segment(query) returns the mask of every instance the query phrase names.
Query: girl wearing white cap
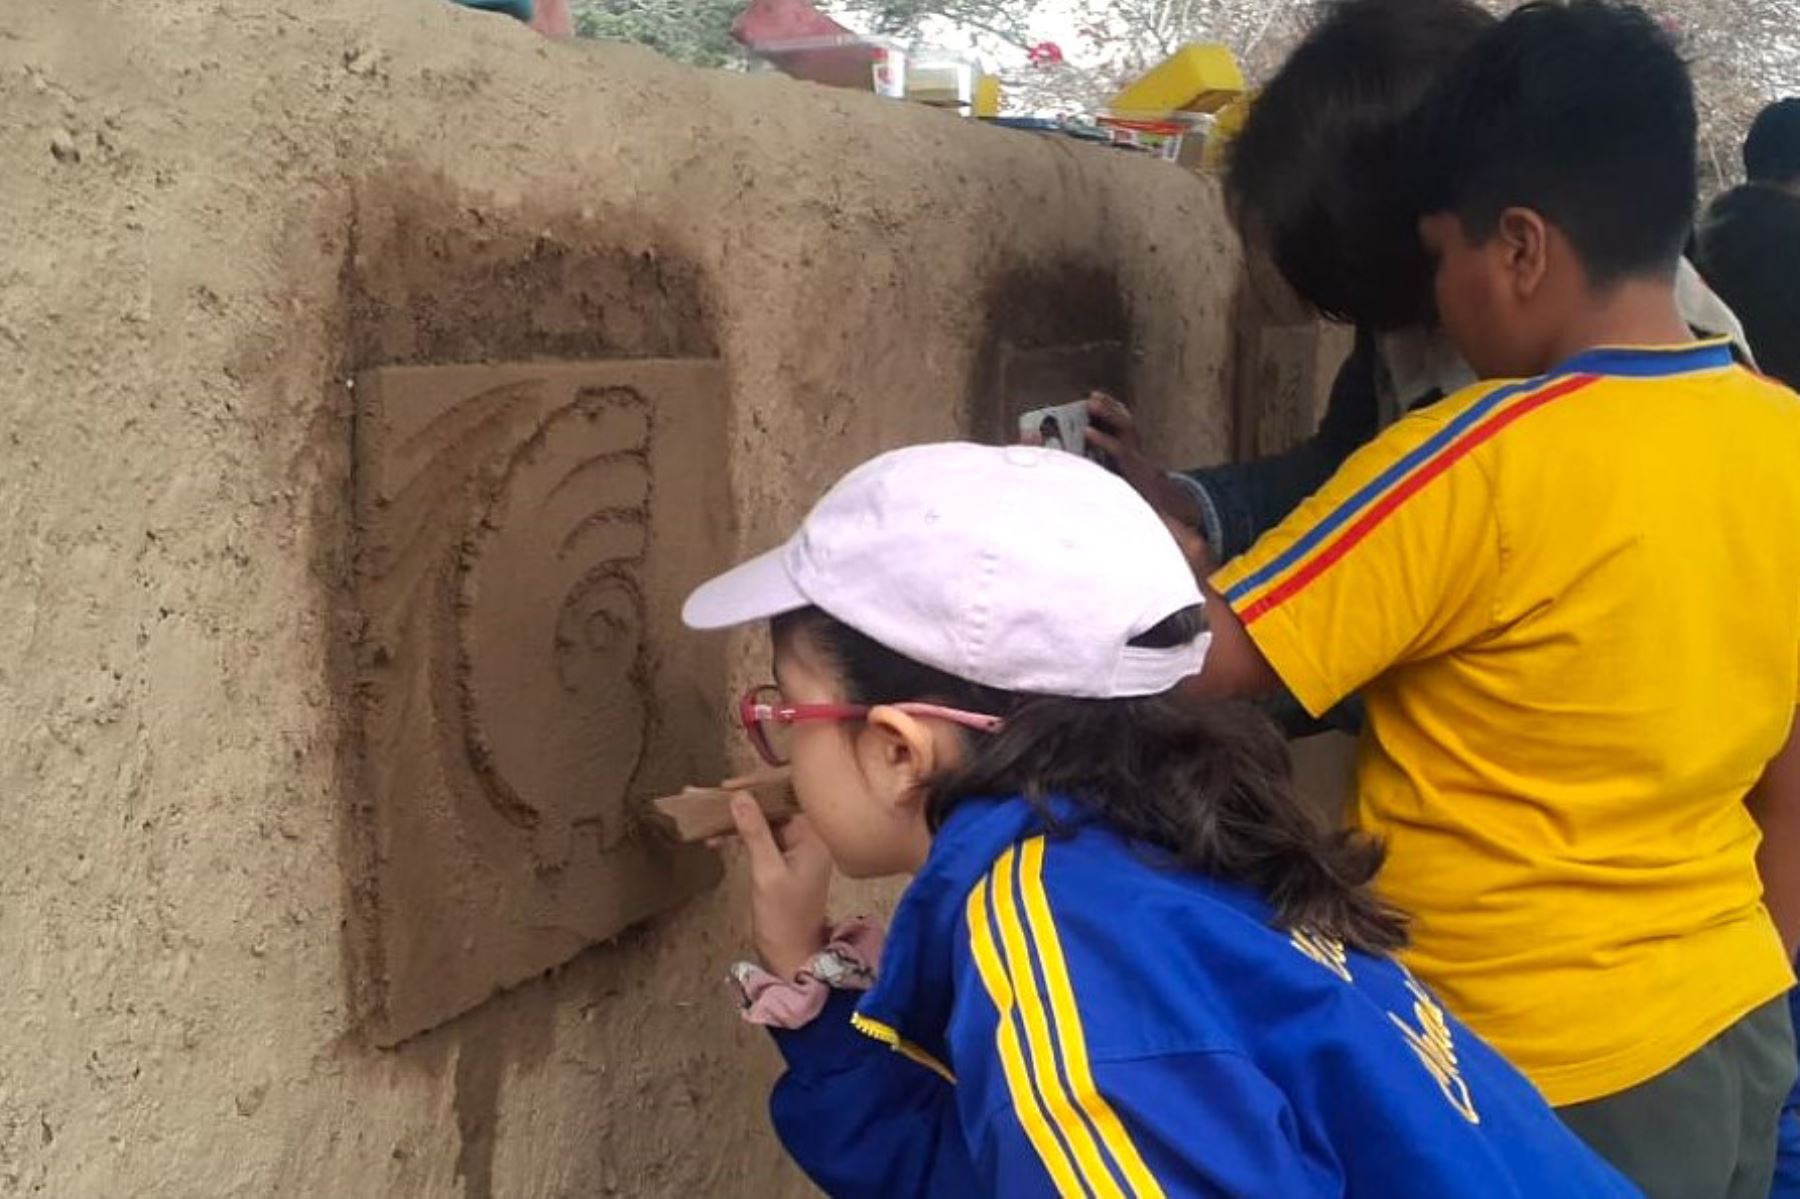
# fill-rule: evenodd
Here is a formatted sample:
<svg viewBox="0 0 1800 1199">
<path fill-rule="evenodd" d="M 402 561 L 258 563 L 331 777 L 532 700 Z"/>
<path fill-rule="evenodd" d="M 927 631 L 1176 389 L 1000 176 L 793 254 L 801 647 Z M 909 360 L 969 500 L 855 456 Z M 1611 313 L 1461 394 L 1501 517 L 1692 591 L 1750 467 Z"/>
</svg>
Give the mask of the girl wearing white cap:
<svg viewBox="0 0 1800 1199">
<path fill-rule="evenodd" d="M 852 471 L 820 502 L 788 544 L 699 588 L 684 613 L 696 629 L 772 621 L 775 684 L 744 699 L 744 726 L 770 763 L 790 763 L 802 815 L 776 833 L 746 797 L 733 810 L 748 851 L 758 964 L 736 969 L 748 1019 L 770 1026 L 789 1066 L 771 1101 L 778 1135 L 813 1180 L 831 1195 L 1309 1195 L 1598 1197 L 1637 1193 L 1567 1132 L 1528 1083 L 1452 1018 L 1388 954 L 1404 942 L 1404 921 L 1369 890 L 1381 852 L 1352 833 L 1327 831 L 1293 794 L 1282 741 L 1247 708 L 1177 706 L 1167 693 L 1202 667 L 1208 642 L 1199 586 L 1159 517 L 1122 481 L 1090 462 L 1051 450 L 946 444 L 895 451 Z M 913 876 L 885 938 L 865 921 L 826 922 L 832 865 L 851 877 Z"/>
</svg>

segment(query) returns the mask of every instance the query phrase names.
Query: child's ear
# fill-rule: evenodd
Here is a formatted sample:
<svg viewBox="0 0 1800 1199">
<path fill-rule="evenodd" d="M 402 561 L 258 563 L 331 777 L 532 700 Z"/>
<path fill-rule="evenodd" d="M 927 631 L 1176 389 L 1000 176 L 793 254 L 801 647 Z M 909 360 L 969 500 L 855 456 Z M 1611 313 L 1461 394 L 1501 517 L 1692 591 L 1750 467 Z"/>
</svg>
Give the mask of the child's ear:
<svg viewBox="0 0 1800 1199">
<path fill-rule="evenodd" d="M 1500 254 L 1515 295 L 1520 299 L 1530 299 L 1541 287 L 1547 270 L 1549 251 L 1549 229 L 1541 214 L 1529 208 L 1515 207 L 1506 209 L 1500 215 L 1492 241 Z"/>
<path fill-rule="evenodd" d="M 912 715 L 893 707 L 877 706 L 866 716 L 865 771 L 881 796 L 896 807 L 917 803 L 925 795 L 925 784 L 943 765 L 939 745 L 931 727 Z"/>
</svg>

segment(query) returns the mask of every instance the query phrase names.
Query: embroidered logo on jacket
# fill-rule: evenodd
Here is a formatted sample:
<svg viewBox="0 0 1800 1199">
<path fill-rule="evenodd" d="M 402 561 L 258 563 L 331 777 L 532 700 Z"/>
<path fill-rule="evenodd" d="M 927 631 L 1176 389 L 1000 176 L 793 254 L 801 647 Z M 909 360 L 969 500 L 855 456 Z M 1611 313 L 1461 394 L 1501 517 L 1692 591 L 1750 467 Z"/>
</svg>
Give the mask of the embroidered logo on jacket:
<svg viewBox="0 0 1800 1199">
<path fill-rule="evenodd" d="M 1332 972 L 1345 982 L 1354 982 L 1348 966 L 1347 952 L 1342 942 L 1335 938 L 1302 929 L 1295 929 L 1290 932 L 1290 943 L 1303 954 Z"/>
<path fill-rule="evenodd" d="M 1388 1013 L 1390 1019 L 1442 1090 L 1452 1107 L 1471 1124 L 1479 1124 L 1480 1120 L 1467 1084 L 1461 1076 L 1452 1035 L 1442 1010 L 1424 988 L 1408 973 L 1406 979 L 1408 989 L 1415 998 L 1412 1014 L 1418 1025 L 1417 1029 L 1392 1012 Z"/>
<path fill-rule="evenodd" d="M 1442 1009 L 1410 973 L 1401 966 L 1409 990 L 1415 999 L 1411 1015 L 1417 1027 L 1391 1011 L 1386 1014 L 1456 1111 L 1471 1124 L 1481 1123 L 1470 1090 L 1460 1072 L 1453 1036 Z M 1347 952 L 1341 940 L 1305 929 L 1292 929 L 1289 935 L 1290 942 L 1297 950 L 1347 983 L 1355 983 L 1349 968 Z"/>
</svg>

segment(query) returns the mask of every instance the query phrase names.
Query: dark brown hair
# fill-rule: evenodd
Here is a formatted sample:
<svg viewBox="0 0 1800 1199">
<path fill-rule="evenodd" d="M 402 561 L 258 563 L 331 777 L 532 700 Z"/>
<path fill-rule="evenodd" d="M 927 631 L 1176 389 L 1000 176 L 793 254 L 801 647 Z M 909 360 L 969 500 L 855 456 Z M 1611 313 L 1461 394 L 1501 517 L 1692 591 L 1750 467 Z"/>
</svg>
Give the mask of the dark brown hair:
<svg viewBox="0 0 1800 1199">
<path fill-rule="evenodd" d="M 1333 0 L 1318 6 L 1314 25 L 1257 96 L 1239 136 L 1229 145 L 1225 193 L 1235 222 L 1248 243 L 1267 251 L 1293 291 L 1325 316 L 1379 331 L 1426 323 L 1432 316 L 1432 264 L 1419 241 L 1400 133 L 1435 79 L 1454 71 L 1458 58 L 1495 24 L 1495 18 L 1470 0 Z"/>
<path fill-rule="evenodd" d="M 1063 796 L 1083 804 L 1128 839 L 1167 852 L 1183 867 L 1257 890 L 1274 908 L 1278 925 L 1330 936 L 1369 952 L 1393 952 L 1405 943 L 1405 918 L 1374 895 L 1371 885 L 1383 858 L 1380 843 L 1353 831 L 1332 829 L 1296 795 L 1285 744 L 1269 720 L 1248 704 L 1180 701 L 1169 695 L 1123 700 L 1095 700 L 1014 694 L 975 684 L 899 655 L 814 607 L 777 618 L 772 631 L 778 648 L 803 643 L 836 670 L 852 703 L 870 705 L 920 700 L 1003 717 L 1007 724 L 996 734 L 967 733 L 968 759 L 962 767 L 932 781 L 926 814 L 934 832 L 958 803 L 977 797 L 1022 796 L 1047 814 L 1049 797 Z M 1205 629 L 1203 610 L 1194 607 L 1172 617 L 1133 642 L 1153 647 L 1184 644 Z"/>
<path fill-rule="evenodd" d="M 1696 264 L 1717 294 L 1740 319 L 1760 371 L 1800 391 L 1800 196 L 1767 185 L 1749 184 L 1736 188 L 1715 200 L 1698 229 Z"/>
<path fill-rule="evenodd" d="M 1468 238 L 1480 245 L 1493 236 L 1504 214 L 1513 207 L 1534 210 L 1562 233 L 1595 290 L 1635 277 L 1671 281 L 1694 222 L 1697 177 L 1696 102 L 1690 73 L 1670 33 L 1642 7 L 1619 0 L 1538 0 L 1515 7 L 1435 83 L 1403 139 L 1419 214 L 1454 213 Z"/>
</svg>

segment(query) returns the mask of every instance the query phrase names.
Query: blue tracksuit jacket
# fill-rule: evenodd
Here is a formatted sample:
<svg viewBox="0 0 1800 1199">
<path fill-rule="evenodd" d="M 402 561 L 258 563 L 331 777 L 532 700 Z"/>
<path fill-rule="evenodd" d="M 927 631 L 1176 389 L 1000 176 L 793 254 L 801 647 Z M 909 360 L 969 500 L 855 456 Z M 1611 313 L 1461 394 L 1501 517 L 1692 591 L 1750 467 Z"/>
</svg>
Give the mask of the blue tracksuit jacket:
<svg viewBox="0 0 1800 1199">
<path fill-rule="evenodd" d="M 833 1196 L 1367 1196 L 1394 1199 L 1470 1196 L 1601 1199 L 1638 1193 L 1566 1130 L 1528 1082 L 1443 1010 L 1402 967 L 1320 936 L 1274 930 L 1268 906 L 1246 890 L 1179 870 L 1059 801 L 1055 834 L 1033 807 L 1018 800 L 966 803 L 953 812 L 894 916 L 875 989 L 860 998 L 840 992 L 813 1024 L 776 1036 L 788 1064 L 770 1105 L 779 1137 L 813 1181 Z"/>
<path fill-rule="evenodd" d="M 1772 1199 L 1800 1199 L 1800 1081 L 1789 1095 L 1787 1109 L 1782 1113 L 1776 1173 L 1772 1189 Z M 1800 987 L 1789 993 L 1789 1002 L 1796 1029 L 1800 1031 Z M 1800 959 L 1795 966 L 1800 969 Z"/>
</svg>

